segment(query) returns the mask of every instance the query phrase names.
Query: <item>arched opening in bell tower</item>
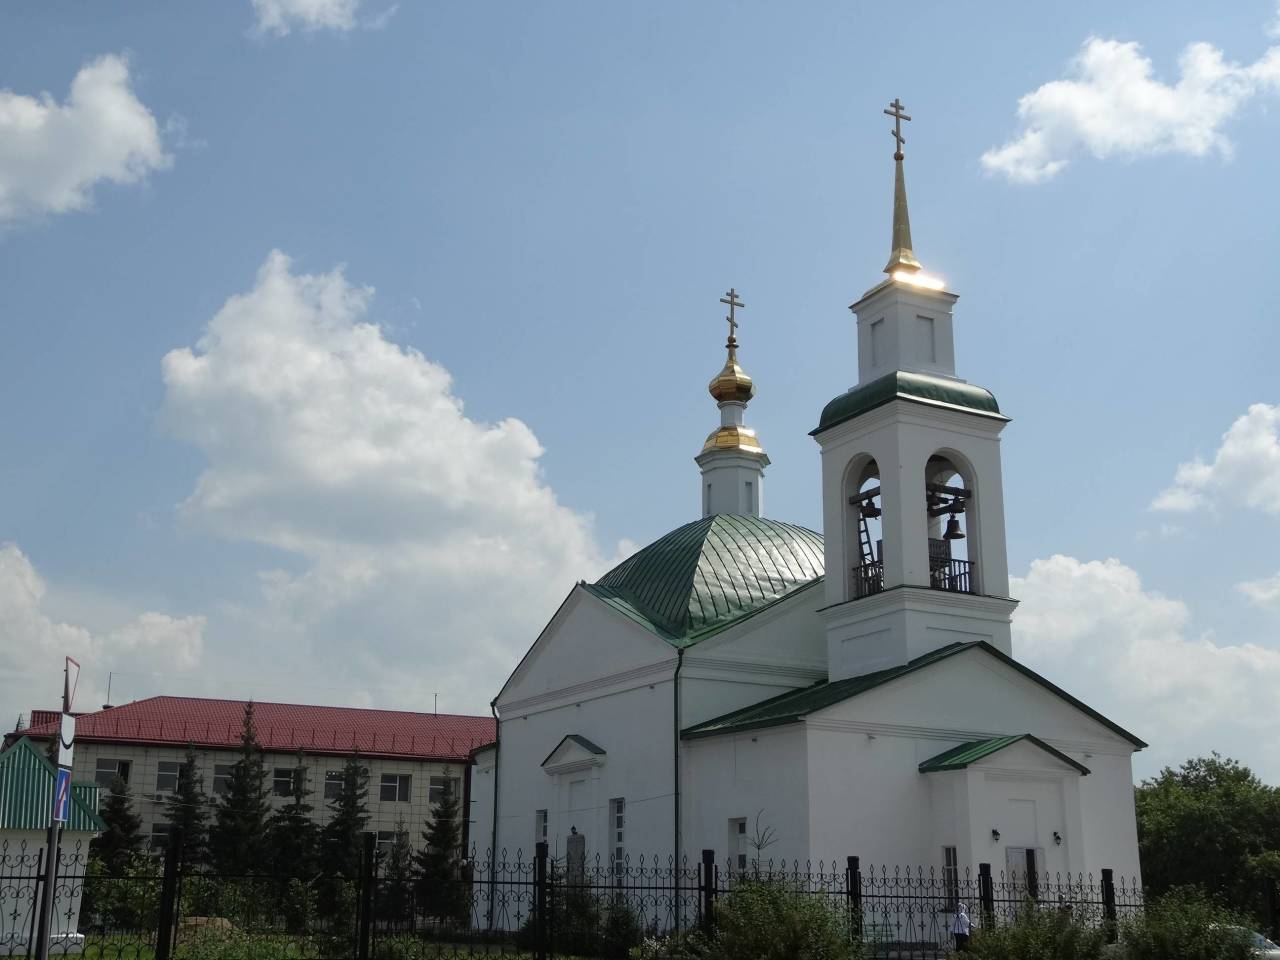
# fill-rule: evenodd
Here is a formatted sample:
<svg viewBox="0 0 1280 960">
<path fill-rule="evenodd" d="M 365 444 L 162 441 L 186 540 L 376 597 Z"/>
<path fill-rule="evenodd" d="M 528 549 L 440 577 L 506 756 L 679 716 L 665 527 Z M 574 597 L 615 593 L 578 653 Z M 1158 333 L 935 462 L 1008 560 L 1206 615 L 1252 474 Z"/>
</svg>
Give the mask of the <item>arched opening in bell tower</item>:
<svg viewBox="0 0 1280 960">
<path fill-rule="evenodd" d="M 931 589 L 962 593 L 979 593 L 978 547 L 976 540 L 978 535 L 977 508 L 972 470 L 957 455 L 939 452 L 929 458 L 926 469 L 925 505 L 928 519 L 929 580 Z"/>
<path fill-rule="evenodd" d="M 848 559 L 850 568 L 847 584 L 847 599 L 854 599 L 880 592 L 884 587 L 884 569 L 880 472 L 875 460 L 869 456 L 855 459 L 847 469 L 845 481 L 845 555 Z"/>
</svg>

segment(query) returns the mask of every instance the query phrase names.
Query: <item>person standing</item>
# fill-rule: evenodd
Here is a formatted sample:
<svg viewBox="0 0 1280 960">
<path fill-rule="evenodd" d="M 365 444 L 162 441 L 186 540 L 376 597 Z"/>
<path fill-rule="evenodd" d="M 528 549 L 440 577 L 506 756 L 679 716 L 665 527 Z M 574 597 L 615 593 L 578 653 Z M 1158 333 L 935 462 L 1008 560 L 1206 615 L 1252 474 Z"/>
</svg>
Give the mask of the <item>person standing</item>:
<svg viewBox="0 0 1280 960">
<path fill-rule="evenodd" d="M 957 952 L 967 952 L 971 930 L 971 923 L 966 903 L 960 902 L 957 906 L 956 913 L 951 926 Z"/>
</svg>

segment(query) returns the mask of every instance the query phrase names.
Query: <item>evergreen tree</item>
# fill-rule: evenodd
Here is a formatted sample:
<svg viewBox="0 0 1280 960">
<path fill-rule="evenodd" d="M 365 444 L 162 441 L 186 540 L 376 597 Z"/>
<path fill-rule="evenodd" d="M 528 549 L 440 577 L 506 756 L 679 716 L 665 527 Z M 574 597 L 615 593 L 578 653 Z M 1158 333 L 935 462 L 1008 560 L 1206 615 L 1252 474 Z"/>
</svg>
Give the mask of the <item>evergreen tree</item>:
<svg viewBox="0 0 1280 960">
<path fill-rule="evenodd" d="M 142 838 L 140 834 L 141 818 L 134 813 L 126 784 L 118 775 L 113 779 L 105 801 L 100 810 L 100 815 L 107 829 L 91 841 L 91 855 L 101 860 L 108 874 L 122 874 L 130 860 L 142 852 Z"/>
<path fill-rule="evenodd" d="M 265 867 L 266 841 L 266 823 L 271 809 L 267 798 L 266 777 L 261 748 L 256 737 L 253 704 L 249 702 L 245 705 L 239 757 L 231 769 L 226 792 L 222 795 L 209 836 L 210 858 L 218 872 L 225 875 L 246 875 L 262 871 Z"/>
<path fill-rule="evenodd" d="M 460 800 L 454 788 L 452 779 L 447 779 L 445 787 L 431 810 L 431 821 L 423 834 L 424 846 L 419 850 L 416 859 L 419 875 L 419 910 L 425 915 L 435 917 L 449 925 L 464 925 L 468 920 L 471 906 L 469 888 L 460 872 Z"/>
<path fill-rule="evenodd" d="M 324 868 L 327 874 L 355 879 L 359 876 L 362 853 L 363 837 L 369 818 L 366 802 L 368 794 L 368 772 L 357 753 L 344 761 L 341 786 L 337 796 L 328 803 L 332 817 L 322 830 Z"/>
<path fill-rule="evenodd" d="M 310 877 L 318 871 L 318 828 L 311 816 L 314 807 L 307 800 L 313 793 L 308 786 L 308 770 L 302 751 L 299 751 L 292 779 L 292 790 L 289 803 L 275 812 L 268 823 L 267 837 L 276 873 L 298 877 Z"/>
<path fill-rule="evenodd" d="M 406 920 L 411 917 L 413 906 L 413 889 L 414 859 L 407 826 L 402 818 L 396 822 L 393 842 L 381 862 L 383 882 L 379 887 L 379 904 L 381 917 L 391 920 Z"/>
<path fill-rule="evenodd" d="M 181 831 L 180 861 L 184 867 L 205 863 L 208 836 L 207 819 L 207 798 L 202 789 L 202 778 L 193 744 L 189 744 L 184 760 L 179 769 L 176 789 L 166 803 L 166 812 L 171 831 Z"/>
</svg>

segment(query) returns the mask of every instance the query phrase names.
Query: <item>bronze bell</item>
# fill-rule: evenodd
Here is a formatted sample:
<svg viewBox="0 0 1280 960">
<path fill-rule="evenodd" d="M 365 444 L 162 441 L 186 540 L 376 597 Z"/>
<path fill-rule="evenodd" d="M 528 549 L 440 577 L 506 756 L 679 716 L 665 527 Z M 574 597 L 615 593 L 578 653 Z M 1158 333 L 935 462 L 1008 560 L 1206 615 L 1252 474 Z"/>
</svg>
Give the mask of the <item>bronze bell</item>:
<svg viewBox="0 0 1280 960">
<path fill-rule="evenodd" d="M 956 514 L 951 512 L 942 538 L 946 540 L 957 540 L 965 538 L 965 534 L 961 528 Z"/>
</svg>

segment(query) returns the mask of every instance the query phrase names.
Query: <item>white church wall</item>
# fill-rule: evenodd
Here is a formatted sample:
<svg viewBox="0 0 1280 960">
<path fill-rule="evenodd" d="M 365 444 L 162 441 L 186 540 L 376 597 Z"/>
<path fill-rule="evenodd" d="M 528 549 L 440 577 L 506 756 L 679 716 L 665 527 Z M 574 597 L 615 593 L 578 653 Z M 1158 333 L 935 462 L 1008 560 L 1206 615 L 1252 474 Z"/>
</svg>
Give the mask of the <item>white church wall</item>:
<svg viewBox="0 0 1280 960">
<path fill-rule="evenodd" d="M 1131 754 L 1094 751 L 1080 755 L 1081 762 L 1091 769 L 1092 775 L 1082 779 L 1080 786 L 1085 868 L 1096 876 L 1102 867 L 1112 868 L 1117 884 L 1123 878 L 1126 884 L 1136 882 L 1141 888 L 1141 871 L 1138 854 Z"/>
<path fill-rule="evenodd" d="M 483 859 L 492 846 L 493 811 L 496 763 L 496 753 L 493 748 L 477 752 L 468 772 L 469 779 L 468 846 L 470 853 Z"/>
<path fill-rule="evenodd" d="M 683 845 L 690 862 L 698 859 L 702 850 L 713 849 L 718 863 L 734 862 L 739 852 L 753 859 L 805 862 L 809 854 L 809 784 L 804 726 L 798 723 L 739 734 L 682 741 Z M 760 832 L 771 831 L 775 841 L 758 852 L 749 842 L 757 833 L 757 817 Z M 746 834 L 739 840 L 730 823 L 739 819 L 746 820 Z"/>
</svg>

